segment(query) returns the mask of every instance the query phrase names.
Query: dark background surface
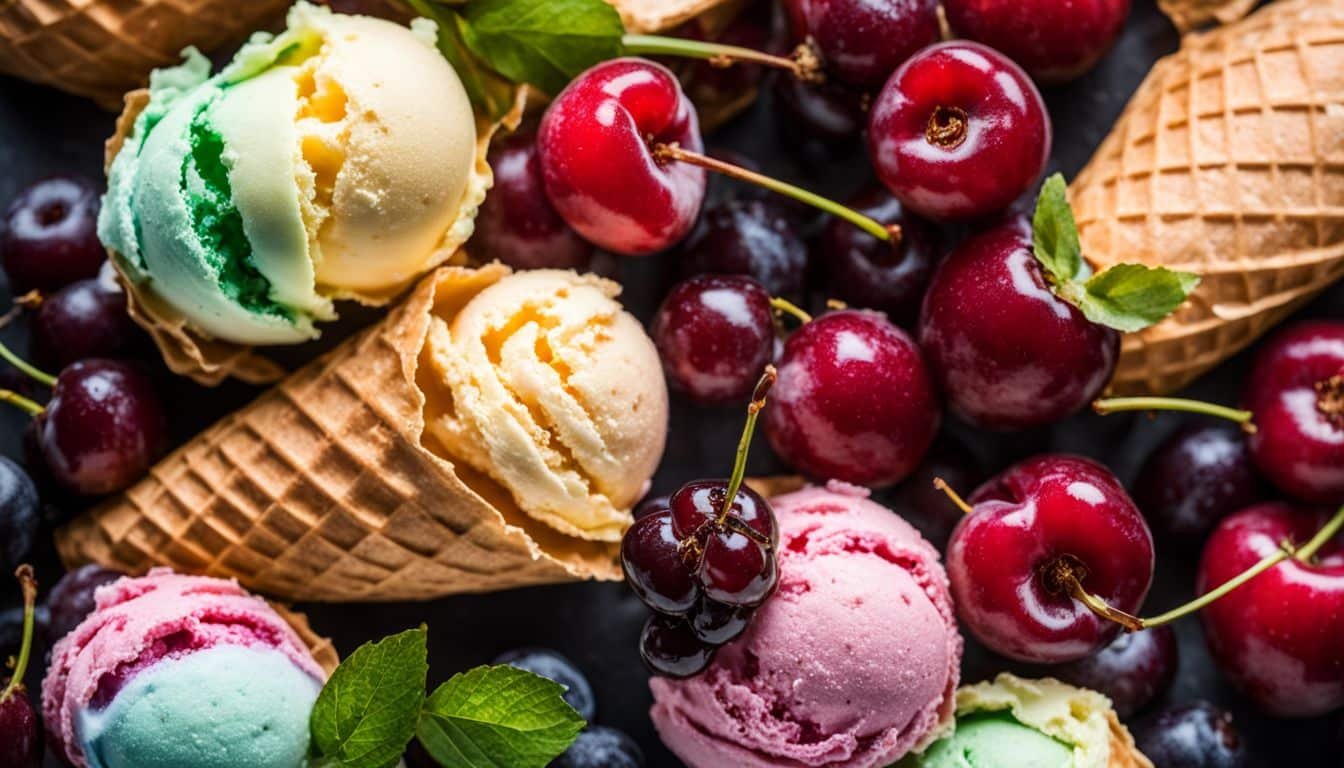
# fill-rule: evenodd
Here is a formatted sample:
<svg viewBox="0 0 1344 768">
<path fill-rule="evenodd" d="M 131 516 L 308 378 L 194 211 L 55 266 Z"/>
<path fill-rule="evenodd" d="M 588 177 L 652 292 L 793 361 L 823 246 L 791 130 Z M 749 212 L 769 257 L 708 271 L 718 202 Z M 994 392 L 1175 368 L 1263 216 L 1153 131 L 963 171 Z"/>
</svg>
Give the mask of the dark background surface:
<svg viewBox="0 0 1344 768">
<path fill-rule="evenodd" d="M 344 654 L 361 643 L 424 622 L 430 627 L 431 685 L 517 646 L 538 645 L 560 649 L 588 674 L 598 697 L 597 721 L 626 730 L 645 748 L 650 768 L 679 765 L 658 740 L 646 714 L 651 700 L 635 644 L 646 611 L 622 584 L 574 584 L 409 604 L 304 606 L 318 632 L 330 635 Z M 0 79 L 0 204 L 36 178 L 55 173 L 79 173 L 100 179 L 102 140 L 111 132 L 114 116 L 78 99 L 23 83 Z M 1045 92 L 1054 120 L 1055 138 L 1052 168 L 1072 177 L 1086 162 L 1154 61 L 1177 47 L 1177 33 L 1149 0 L 1137 0 L 1125 34 L 1113 52 L 1086 78 Z M 1336 720 L 1276 721 L 1256 715 L 1220 677 L 1206 653 L 1198 620 L 1188 619 L 1177 624 L 1182 654 L 1178 680 L 1164 701 L 1172 704 L 1206 698 L 1232 711 L 1260 766 L 1340 767 L 1344 758 L 1326 734 Z M 1046 450 L 1074 451 L 1103 460 L 1129 483 L 1150 448 L 1184 420 L 1177 417 L 1083 415 L 1048 429 L 1013 436 L 987 435 L 953 423 L 945 427 L 965 440 L 990 471 L 1000 469 L 1015 459 Z M 841 156 L 800 145 L 781 136 L 768 92 L 754 110 L 707 138 L 709 145 L 732 148 L 759 162 L 766 170 L 832 195 L 847 195 L 871 178 L 859 147 Z M 701 409 L 674 398 L 668 451 L 654 483 L 654 492 L 669 492 L 688 479 L 727 473 L 741 423 L 739 409 Z M 207 391 L 165 374 L 160 377 L 179 442 L 258 394 L 256 389 L 234 384 Z M 1191 597 L 1197 553 L 1176 551 L 1158 541 L 1157 581 L 1144 613 L 1152 614 L 1183 602 Z M 620 263 L 628 307 L 647 322 L 667 285 L 663 270 L 667 257 Z M 1222 402 L 1234 402 L 1250 360 L 1243 353 L 1194 385 L 1190 395 Z M 977 681 L 1012 666 L 970 643 L 963 671 L 965 681 Z M 0 452 L 17 459 L 24 416 L 9 409 L 0 413 Z M 1300 315 L 1344 319 L 1344 286 L 1336 286 Z M 755 475 L 785 471 L 759 439 L 748 469 Z M 345 308 L 346 320 L 315 347 L 328 347 L 372 316 Z M 47 587 L 60 572 L 47 535 L 36 558 Z M 22 349 L 26 335 L 22 322 L 0 333 L 6 341 Z M 0 591 L 0 608 L 15 602 L 13 591 Z M 0 284 L 0 308 L 9 306 L 7 292 Z M 29 678 L 35 694 L 40 670 Z M 876 499 L 887 502 L 893 494 L 883 491 Z"/>
</svg>

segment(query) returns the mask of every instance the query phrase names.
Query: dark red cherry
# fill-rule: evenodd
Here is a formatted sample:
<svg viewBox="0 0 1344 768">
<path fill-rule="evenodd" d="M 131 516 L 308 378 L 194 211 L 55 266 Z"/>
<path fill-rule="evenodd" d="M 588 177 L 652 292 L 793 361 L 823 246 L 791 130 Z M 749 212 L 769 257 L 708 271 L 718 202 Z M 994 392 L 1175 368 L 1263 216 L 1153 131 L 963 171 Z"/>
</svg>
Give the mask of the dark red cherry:
<svg viewBox="0 0 1344 768">
<path fill-rule="evenodd" d="M 1057 296 L 1051 289 L 1032 250 L 1031 230 L 1015 217 L 963 243 L 946 258 L 935 272 L 922 305 L 919 327 L 920 344 L 952 410 L 968 422 L 988 429 L 1021 429 L 1057 421 L 1087 406 L 1099 395 L 1113 374 L 1119 354 L 1120 338 L 1116 331 L 1088 321 L 1080 310 Z"/>
<path fill-rule="evenodd" d="M 567 224 L 555 210 L 546 194 L 536 143 L 536 135 L 528 130 L 493 139 L 487 158 L 494 174 L 494 185 L 479 210 L 470 246 L 473 256 L 484 261 L 497 260 L 516 269 L 548 268 L 585 270 L 592 260 L 594 248 Z"/>
<path fill-rule="evenodd" d="M 704 593 L 709 599 L 730 607 L 754 607 L 760 605 L 774 590 L 779 580 L 775 557 L 768 545 L 743 532 L 731 529 L 711 531 L 705 540 L 702 561 L 698 575 Z"/>
<path fill-rule="evenodd" d="M 814 139 L 830 144 L 857 141 L 867 124 L 867 113 L 864 94 L 858 90 L 832 80 L 817 84 L 805 82 L 795 77 L 778 77 L 775 82 L 774 91 L 777 120 L 786 136 L 796 139 Z"/>
<path fill-rule="evenodd" d="M 30 347 L 34 359 L 39 365 L 59 370 L 79 360 L 98 357 L 115 357 L 126 353 L 138 336 L 138 330 L 127 312 L 126 296 L 117 285 L 95 278 L 75 282 L 44 298 L 30 322 Z"/>
<path fill-rule="evenodd" d="M 680 541 L 674 532 L 671 512 L 660 511 L 648 515 L 636 521 L 623 537 L 621 553 L 622 563 L 627 582 L 639 598 L 653 610 L 665 614 L 682 615 L 695 606 L 700 597 L 700 588 L 691 569 L 683 558 Z"/>
<path fill-rule="evenodd" d="M 851 84 L 869 88 L 878 88 L 900 64 L 925 45 L 936 42 L 940 35 L 936 0 L 783 0 L 795 38 L 810 44 L 820 57 L 827 73 Z"/>
<path fill-rule="evenodd" d="M 1156 765 L 1162 768 L 1247 768 L 1251 765 L 1250 756 L 1242 739 L 1235 727 L 1231 714 L 1208 703 L 1200 701 L 1170 708 L 1158 713 L 1135 726 L 1134 735 L 1138 749 Z"/>
<path fill-rule="evenodd" d="M 947 543 L 952 532 L 965 514 L 934 485 L 935 479 L 941 479 L 952 489 L 975 489 L 988 477 L 979 459 L 960 441 L 946 432 L 939 436 L 915 472 L 900 484 L 895 491 L 892 508 L 917 528 L 926 539 L 941 551 Z"/>
<path fill-rule="evenodd" d="M 20 642 L 20 651 L 16 658 L 11 678 L 0 681 L 0 766 L 7 768 L 40 768 L 43 757 L 43 739 L 36 715 L 23 683 L 28 663 L 33 657 L 33 624 L 26 621 Z M 23 588 L 25 618 L 35 615 L 36 584 L 31 567 L 24 565 L 18 571 Z"/>
<path fill-rule="evenodd" d="M 727 483 L 722 480 L 697 480 L 685 484 L 670 499 L 674 533 L 681 539 L 690 538 L 721 516 L 727 491 Z M 778 542 L 778 531 L 775 517 L 767 501 L 755 491 L 744 485 L 739 488 L 730 511 L 730 516 L 750 527 L 773 545 Z"/>
<path fill-rule="evenodd" d="M 751 393 L 764 368 L 773 358 L 775 330 L 770 294 L 753 279 L 737 275 L 700 275 L 673 286 L 655 316 L 652 332 L 666 374 L 673 388 L 702 403 L 719 403 L 742 399 Z"/>
<path fill-rule="evenodd" d="M 902 205 L 883 188 L 871 187 L 849 202 L 850 207 L 886 225 L 898 225 L 902 230 L 897 244 L 881 241 L 840 218 L 830 218 L 817 241 L 817 262 L 826 272 L 829 297 L 838 299 L 853 307 L 884 311 L 895 323 L 910 326 L 917 318 L 924 291 L 942 254 L 939 235 L 931 225 L 905 211 Z"/>
<path fill-rule="evenodd" d="M 670 497 L 666 495 L 645 498 L 633 510 L 632 515 L 635 520 L 641 519 L 656 512 L 664 511 L 669 509 Z"/>
<path fill-rule="evenodd" d="M 1054 83 L 1067 81 L 1087 71 L 1109 50 L 1122 31 L 1130 10 L 1130 0 L 1080 0 L 1064 3 L 1053 0 L 944 0 L 943 4 L 950 27 L 959 36 L 985 44 L 1003 53 L 1016 62 L 1040 83 Z"/>
<path fill-rule="evenodd" d="M 9 279 L 12 291 L 17 295 L 33 290 L 49 293 L 78 280 L 95 277 L 106 259 L 106 252 L 97 236 L 97 220 L 99 209 L 99 195 L 93 184 L 86 179 L 75 177 L 53 177 L 36 183 L 21 192 L 11 203 L 5 216 L 3 231 L 0 235 L 0 260 Z"/>
<path fill-rule="evenodd" d="M 734 112 L 750 102 L 765 73 L 761 66 L 747 62 L 738 62 L 729 67 L 716 66 L 713 62 L 696 59 L 684 59 L 672 65 L 679 73 L 683 88 L 700 110 L 706 122 L 706 131 L 722 121 L 713 119 L 715 114 L 723 111 Z M 677 28 L 673 34 L 677 37 L 708 41 L 772 53 L 781 53 L 784 45 L 782 24 L 777 24 L 775 16 L 776 4 L 771 0 L 755 0 L 736 12 L 726 26 L 712 14 L 698 16 Z"/>
<path fill-rule="evenodd" d="M 1140 712 L 1171 688 L 1179 665 L 1179 647 L 1175 633 L 1168 624 L 1132 633 L 1122 633 L 1106 647 L 1091 656 L 1049 669 L 1050 675 L 1071 684 L 1103 693 L 1110 699 L 1118 716 L 1125 720 Z"/>
<path fill-rule="evenodd" d="M 912 212 L 937 221 L 979 219 L 1005 210 L 1039 180 L 1050 154 L 1052 130 L 1042 97 L 1025 73 L 1009 59 L 986 46 L 961 40 L 932 45 L 909 59 L 892 76 L 875 101 L 870 114 L 868 140 L 871 159 L 880 179 Z"/>
<path fill-rule="evenodd" d="M 698 639 L 684 620 L 655 613 L 646 622 L 640 640 L 640 651 L 645 664 L 656 674 L 669 677 L 682 678 L 697 674 L 705 669 L 713 658 L 716 648 L 703 642 Z"/>
<path fill-rule="evenodd" d="M 702 599 L 701 603 L 691 614 L 688 620 L 691 630 L 698 639 L 709 645 L 720 646 L 730 642 L 741 634 L 750 624 L 754 612 L 754 608 L 729 606 L 707 599 Z"/>
<path fill-rule="evenodd" d="M 95 593 L 97 588 L 122 578 L 121 574 L 94 564 L 87 564 L 63 575 L 48 593 L 46 598 L 49 617 L 47 640 L 53 644 L 76 628 L 95 609 Z"/>
<path fill-rule="evenodd" d="M 1223 424 L 1190 424 L 1180 429 L 1160 445 L 1146 461 L 1136 481 L 1134 497 L 1156 534 L 1185 544 L 1201 539 L 1224 517 L 1259 500 L 1261 496 L 1260 482 L 1252 465 L 1244 431 L 1237 427 Z"/>
<path fill-rule="evenodd" d="M 782 205 L 772 201 L 756 199 L 738 199 L 706 209 L 693 232 L 677 251 L 677 273 L 683 278 L 704 274 L 728 274 L 749 276 L 762 285 L 769 295 L 798 299 L 804 291 L 808 259 L 807 246 L 796 233 L 792 220 Z"/>
</svg>

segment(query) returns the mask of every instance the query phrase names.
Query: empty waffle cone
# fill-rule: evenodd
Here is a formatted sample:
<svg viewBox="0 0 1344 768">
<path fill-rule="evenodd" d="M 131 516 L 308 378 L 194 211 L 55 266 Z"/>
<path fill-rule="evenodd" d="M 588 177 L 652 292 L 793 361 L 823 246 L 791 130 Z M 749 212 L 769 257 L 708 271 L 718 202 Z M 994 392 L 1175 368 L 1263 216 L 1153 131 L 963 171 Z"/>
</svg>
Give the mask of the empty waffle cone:
<svg viewBox="0 0 1344 768">
<path fill-rule="evenodd" d="M 161 564 L 183 572 L 235 578 L 248 589 L 284 599 L 326 601 L 412 600 L 590 578 L 619 579 L 618 542 L 587 541 L 560 533 L 520 511 L 505 488 L 461 464 L 455 465 L 425 439 L 426 410 L 453 407 L 427 398 L 417 376 L 432 317 L 453 314 L 472 297 L 510 273 L 506 267 L 492 265 L 476 270 L 445 266 L 428 277 L 386 319 L 290 377 L 250 405 L 220 421 L 159 463 L 142 482 L 66 526 L 57 535 L 58 550 L 66 564 L 94 562 L 123 571 L 140 572 Z"/>
<path fill-rule="evenodd" d="M 1227 24 L 1242 18 L 1256 5 L 1257 0 L 1159 0 L 1159 6 L 1179 30 L 1183 32 L 1212 23 Z"/>
<path fill-rule="evenodd" d="M 1084 254 L 1098 269 L 1129 261 L 1197 273 L 1203 280 L 1189 301 L 1166 320 L 1139 333 L 1126 335 L 1112 387 L 1117 394 L 1172 392 L 1245 347 L 1344 273 L 1344 0 L 1280 0 L 1236 24 L 1186 38 L 1181 50 L 1156 64 L 1113 129 L 1070 188 Z"/>
<path fill-rule="evenodd" d="M 11 0 L 0 4 L 0 72 L 84 96 L 115 110 L 125 92 L 144 85 L 151 69 L 178 61 L 183 48 L 193 45 L 206 50 L 239 41 L 279 17 L 292 0 L 38 0 Z"/>
</svg>

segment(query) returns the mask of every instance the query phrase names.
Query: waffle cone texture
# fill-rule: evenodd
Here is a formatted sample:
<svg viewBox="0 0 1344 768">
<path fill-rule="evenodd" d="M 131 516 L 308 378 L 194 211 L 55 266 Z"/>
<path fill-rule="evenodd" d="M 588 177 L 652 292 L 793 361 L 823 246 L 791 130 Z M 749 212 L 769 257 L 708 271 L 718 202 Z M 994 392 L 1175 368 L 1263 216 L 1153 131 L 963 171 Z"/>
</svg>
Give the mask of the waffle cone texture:
<svg viewBox="0 0 1344 768">
<path fill-rule="evenodd" d="M 1344 274 L 1344 0 L 1280 0 L 1236 24 L 1186 38 L 1181 50 L 1156 64 L 1105 141 L 1070 189 L 1084 254 L 1099 270 L 1125 261 L 1198 273 L 1204 279 L 1189 301 L 1168 319 L 1142 332 L 1126 335 L 1112 387 L 1117 394 L 1172 392 L 1246 346 Z"/>
<path fill-rule="evenodd" d="M 252 404 L 227 417 L 160 462 L 141 483 L 65 527 L 57 535 L 58 549 L 67 566 L 90 561 L 135 574 L 161 564 L 183 572 L 235 578 L 248 589 L 283 599 L 318 601 L 378 601 L 415 600 L 588 578 L 618 579 L 617 544 L 571 538 L 529 518 L 501 486 L 464 466 L 456 466 L 426 442 L 426 414 L 452 405 L 428 400 L 417 376 L 432 315 L 462 307 L 470 298 L 509 273 L 505 267 L 494 265 L 475 270 L 446 266 L 429 275 L 385 320 L 294 374 Z"/>
<path fill-rule="evenodd" d="M 116 109 L 126 91 L 142 86 L 153 68 L 176 63 L 184 47 L 193 45 L 206 50 L 241 41 L 256 29 L 263 28 L 280 16 L 292 0 L 11 0 L 0 4 L 0 72 L 93 99 L 108 108 Z"/>
</svg>

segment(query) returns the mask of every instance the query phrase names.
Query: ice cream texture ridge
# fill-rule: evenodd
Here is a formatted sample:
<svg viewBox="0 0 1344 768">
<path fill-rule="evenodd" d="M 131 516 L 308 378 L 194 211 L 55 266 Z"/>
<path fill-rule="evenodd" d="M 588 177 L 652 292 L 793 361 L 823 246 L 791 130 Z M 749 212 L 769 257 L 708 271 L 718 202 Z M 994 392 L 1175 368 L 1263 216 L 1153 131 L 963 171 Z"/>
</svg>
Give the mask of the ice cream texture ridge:
<svg viewBox="0 0 1344 768">
<path fill-rule="evenodd" d="M 935 549 L 895 513 L 866 498 L 867 491 L 833 481 L 826 488 L 812 487 L 771 500 L 780 528 L 778 592 L 762 607 L 745 635 L 721 649 L 705 673 L 683 680 L 655 677 L 650 682 L 655 700 L 651 716 L 663 741 L 691 768 L 794 766 L 838 768 L 882 768 L 950 731 L 962 649 L 946 578 Z"/>
<path fill-rule="evenodd" d="M 207 59 L 190 48 L 182 65 L 152 73 L 149 101 L 111 165 L 98 233 L 125 275 L 168 305 L 205 336 L 245 344 L 293 344 L 319 335 L 316 323 L 335 318 L 334 299 L 351 299 L 380 305 L 425 272 L 448 259 L 471 234 L 475 213 L 491 181 L 488 167 L 477 156 L 477 126 L 468 97 L 455 71 L 435 48 L 436 26 L 419 18 L 409 28 L 381 19 L 340 14 L 300 1 L 289 12 L 286 29 L 277 35 L 258 33 L 213 77 Z"/>
<path fill-rule="evenodd" d="M 153 569 L 146 577 L 126 577 L 98 589 L 94 613 L 55 646 L 42 690 L 43 714 L 53 748 L 78 768 L 283 768 L 305 764 L 309 743 L 308 718 L 326 675 L 293 629 L 265 601 L 250 595 L 231 580 L 179 575 L 167 569 Z"/>
</svg>

